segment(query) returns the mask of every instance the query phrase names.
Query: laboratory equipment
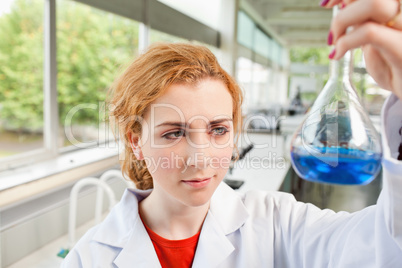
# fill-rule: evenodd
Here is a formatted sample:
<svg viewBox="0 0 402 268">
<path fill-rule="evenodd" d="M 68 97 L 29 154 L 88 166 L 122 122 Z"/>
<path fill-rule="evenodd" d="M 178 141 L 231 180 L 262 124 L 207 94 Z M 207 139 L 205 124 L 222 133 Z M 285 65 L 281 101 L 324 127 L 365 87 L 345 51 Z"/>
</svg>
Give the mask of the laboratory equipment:
<svg viewBox="0 0 402 268">
<path fill-rule="evenodd" d="M 298 175 L 304 179 L 309 181 L 334 184 L 353 185 L 364 185 L 370 183 L 379 173 L 381 166 L 382 149 L 379 135 L 359 100 L 357 93 L 351 82 L 351 77 L 353 70 L 353 51 L 348 51 L 340 61 L 332 60 L 330 66 L 330 78 L 326 84 L 300 126 L 294 135 L 291 144 L 291 159 L 292 165 Z"/>
<path fill-rule="evenodd" d="M 105 182 L 106 182 L 112 179 L 119 178 L 123 181 L 124 181 L 128 189 L 129 188 L 136 188 L 134 183 L 130 180 L 126 180 L 123 176 L 121 170 L 112 169 L 105 172 L 100 176 L 99 180 Z M 96 197 L 95 218 L 95 224 L 99 224 L 101 221 L 102 214 L 103 210 L 103 197 L 104 189 L 100 186 L 98 186 L 97 191 Z"/>
<path fill-rule="evenodd" d="M 114 192 L 106 182 L 93 177 L 89 177 L 80 180 L 74 185 L 72 189 L 70 194 L 69 215 L 68 230 L 68 234 L 69 242 L 67 247 L 61 249 L 57 255 L 62 258 L 65 258 L 69 252 L 70 249 L 74 247 L 75 241 L 75 235 L 76 221 L 78 194 L 81 189 L 86 186 L 91 185 L 97 186 L 107 193 L 109 201 L 109 210 L 117 203 Z M 101 202 L 101 201 L 98 196 L 97 202 Z M 97 203 L 97 207 L 99 206 Z M 99 219 L 99 215 L 97 218 Z M 98 209 L 95 210 L 98 211 Z"/>
<path fill-rule="evenodd" d="M 227 175 L 224 179 L 224 182 L 229 185 L 232 189 L 236 190 L 240 188 L 244 183 L 244 180 L 237 178 L 232 178 L 232 175 L 235 163 L 236 157 L 234 154 L 231 159 L 231 164 L 230 162 L 229 170 Z M 245 148 L 241 149 L 237 161 L 240 161 L 245 158 L 248 153 L 254 148 L 254 144 L 252 143 L 251 143 Z"/>
</svg>

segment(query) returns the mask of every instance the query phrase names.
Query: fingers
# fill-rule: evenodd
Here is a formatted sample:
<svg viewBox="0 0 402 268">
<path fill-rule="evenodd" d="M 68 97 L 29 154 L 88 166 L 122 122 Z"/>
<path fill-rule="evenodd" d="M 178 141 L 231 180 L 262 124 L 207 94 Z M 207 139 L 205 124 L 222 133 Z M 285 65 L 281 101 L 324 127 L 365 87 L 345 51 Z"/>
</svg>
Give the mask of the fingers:
<svg viewBox="0 0 402 268">
<path fill-rule="evenodd" d="M 392 85 L 390 84 L 391 80 L 389 76 L 391 72 L 388 65 L 378 50 L 374 47 L 370 45 L 366 45 L 362 47 L 365 58 L 366 68 L 368 72 L 373 78 L 381 88 L 388 89 L 392 89 Z"/>
<path fill-rule="evenodd" d="M 332 53 L 330 58 L 337 60 L 341 58 L 348 50 L 360 47 L 368 43 L 370 36 L 375 29 L 374 23 L 368 23 L 368 24 L 355 28 L 347 34 L 340 37 L 335 44 L 335 47 Z"/>
<path fill-rule="evenodd" d="M 337 5 L 339 5 L 341 9 L 342 8 L 358 0 L 322 0 L 320 4 L 322 6 L 326 8 L 332 8 Z"/>
<path fill-rule="evenodd" d="M 402 100 L 402 50 L 400 45 L 402 42 L 402 14 L 399 14 L 400 10 L 400 0 L 344 0 L 345 7 L 339 11 L 337 16 L 333 19 L 329 36 L 329 44 L 335 44 L 335 50 L 330 54 L 330 58 L 338 60 L 349 50 L 354 48 L 363 47 L 367 70 L 380 86 L 393 92 Z M 342 1 L 336 0 L 330 0 L 324 6 L 328 8 L 340 3 Z"/>
<path fill-rule="evenodd" d="M 336 43 L 335 48 L 335 53 L 333 56 L 334 59 L 340 59 L 345 53 L 348 50 L 370 44 L 380 51 L 384 56 L 386 60 L 393 64 L 398 65 L 402 65 L 402 50 L 400 49 L 400 45 L 402 41 L 402 32 L 371 22 L 369 22 L 357 27 L 353 30 L 347 34 L 340 37 Z"/>
<path fill-rule="evenodd" d="M 380 87 L 393 91 L 398 96 L 402 97 L 402 90 L 400 90 L 402 82 L 402 51 L 400 48 L 400 44 L 402 41 L 402 32 L 371 22 L 362 25 L 340 38 L 336 44 L 333 59 L 340 59 L 344 54 L 348 50 L 362 46 L 366 60 L 366 67 L 371 76 L 376 80 Z"/>
<path fill-rule="evenodd" d="M 330 8 L 338 4 L 341 4 L 342 2 L 342 0 L 321 0 L 320 5 L 323 7 Z"/>
<path fill-rule="evenodd" d="M 328 8 L 332 8 L 337 5 L 339 5 L 340 8 L 342 8 L 347 5 L 357 0 L 322 0 L 320 4 L 323 7 Z"/>
<path fill-rule="evenodd" d="M 399 2 L 395 0 L 357 0 L 349 3 L 346 8 L 342 9 L 338 14 L 332 21 L 331 28 L 331 32 L 333 36 L 333 41 L 336 42 L 338 38 L 345 34 L 348 27 L 362 24 L 371 21 L 379 23 L 384 24 L 394 17 L 399 9 Z"/>
</svg>

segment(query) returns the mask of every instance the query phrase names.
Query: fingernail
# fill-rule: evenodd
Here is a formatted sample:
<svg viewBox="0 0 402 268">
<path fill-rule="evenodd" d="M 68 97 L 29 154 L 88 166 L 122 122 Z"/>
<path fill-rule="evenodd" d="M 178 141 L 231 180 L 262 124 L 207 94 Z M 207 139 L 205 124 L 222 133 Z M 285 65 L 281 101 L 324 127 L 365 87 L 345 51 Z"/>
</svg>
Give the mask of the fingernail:
<svg viewBox="0 0 402 268">
<path fill-rule="evenodd" d="M 323 7 L 327 5 L 330 0 L 321 0 L 320 5 L 321 6 Z"/>
<path fill-rule="evenodd" d="M 346 7 L 346 4 L 343 2 L 342 1 L 341 8 L 342 9 Z"/>
<path fill-rule="evenodd" d="M 336 51 L 334 48 L 331 53 L 330 53 L 328 57 L 330 58 L 328 59 L 333 59 L 336 53 Z"/>
<path fill-rule="evenodd" d="M 327 39 L 327 43 L 328 45 L 332 45 L 333 41 L 333 36 L 332 31 L 330 31 Z"/>
</svg>

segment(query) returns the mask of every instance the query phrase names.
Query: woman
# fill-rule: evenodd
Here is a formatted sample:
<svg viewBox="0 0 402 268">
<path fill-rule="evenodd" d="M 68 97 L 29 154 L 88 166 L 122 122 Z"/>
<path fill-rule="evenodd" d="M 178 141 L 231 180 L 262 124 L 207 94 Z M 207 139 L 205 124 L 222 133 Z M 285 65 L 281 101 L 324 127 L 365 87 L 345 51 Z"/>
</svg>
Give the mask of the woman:
<svg viewBox="0 0 402 268">
<path fill-rule="evenodd" d="M 383 26 L 388 20 L 373 19 L 379 14 L 399 10 L 394 0 L 382 0 L 380 7 L 375 0 L 358 0 L 347 4 L 332 25 L 329 41 L 336 44 L 336 50 L 330 57 L 339 58 L 349 48 L 364 45 L 368 69 L 381 85 L 394 93 L 385 105 L 383 134 L 384 152 L 384 188 L 377 205 L 352 214 L 344 212 L 336 213 L 298 202 L 290 194 L 254 191 L 240 195 L 221 182 L 226 173 L 241 125 L 241 92 L 235 82 L 219 65 L 210 51 L 203 47 L 183 44 L 162 44 L 153 46 L 130 65 L 113 86 L 112 116 L 119 125 L 121 138 L 125 143 L 125 156 L 122 162 L 122 169 L 137 186 L 137 190 L 126 190 L 121 201 L 101 224 L 91 229 L 77 244 L 64 260 L 63 267 L 298 267 L 402 267 L 402 164 L 393 156 L 394 150 L 390 145 L 398 142 L 400 138 L 392 134 L 393 126 L 400 115 L 402 102 L 396 96 L 402 97 L 402 55 L 396 43 L 402 36 L 401 29 Z M 371 35 L 372 30 L 382 29 L 386 34 Z M 355 30 L 345 35 L 346 26 L 355 26 Z M 331 0 L 325 4 L 330 7 L 341 1 Z"/>
</svg>

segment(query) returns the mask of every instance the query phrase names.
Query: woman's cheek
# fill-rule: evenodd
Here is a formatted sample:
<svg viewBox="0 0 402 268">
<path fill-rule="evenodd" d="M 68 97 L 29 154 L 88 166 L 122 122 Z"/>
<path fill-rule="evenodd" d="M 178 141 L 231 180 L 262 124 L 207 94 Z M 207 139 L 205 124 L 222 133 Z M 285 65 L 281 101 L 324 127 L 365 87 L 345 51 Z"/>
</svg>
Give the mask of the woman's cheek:
<svg viewBox="0 0 402 268">
<path fill-rule="evenodd" d="M 170 173 L 176 173 L 179 171 L 186 171 L 186 165 L 185 150 L 175 147 L 171 147 L 166 149 L 160 149 L 155 152 L 152 157 L 152 164 L 155 172 L 159 171 L 165 174 Z"/>
</svg>

